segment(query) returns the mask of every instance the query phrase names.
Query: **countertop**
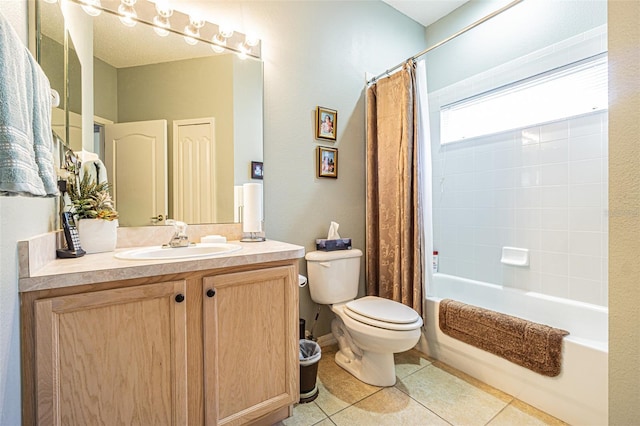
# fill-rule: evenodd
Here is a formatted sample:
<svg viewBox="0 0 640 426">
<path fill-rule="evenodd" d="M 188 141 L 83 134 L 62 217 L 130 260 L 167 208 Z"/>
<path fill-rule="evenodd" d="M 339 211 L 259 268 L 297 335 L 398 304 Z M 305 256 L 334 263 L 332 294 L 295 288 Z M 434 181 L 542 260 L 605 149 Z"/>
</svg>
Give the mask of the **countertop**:
<svg viewBox="0 0 640 426">
<path fill-rule="evenodd" d="M 205 259 L 147 260 L 124 260 L 115 258 L 114 253 L 130 250 L 135 247 L 119 249 L 113 252 L 90 254 L 74 259 L 55 259 L 35 271 L 21 276 L 19 283 L 19 291 L 24 292 L 96 283 L 194 271 L 213 269 L 303 258 L 305 252 L 304 247 L 282 242 L 269 240 L 262 242 L 253 242 L 247 243 L 236 241 L 229 241 L 229 243 L 240 245 L 242 250 Z"/>
</svg>

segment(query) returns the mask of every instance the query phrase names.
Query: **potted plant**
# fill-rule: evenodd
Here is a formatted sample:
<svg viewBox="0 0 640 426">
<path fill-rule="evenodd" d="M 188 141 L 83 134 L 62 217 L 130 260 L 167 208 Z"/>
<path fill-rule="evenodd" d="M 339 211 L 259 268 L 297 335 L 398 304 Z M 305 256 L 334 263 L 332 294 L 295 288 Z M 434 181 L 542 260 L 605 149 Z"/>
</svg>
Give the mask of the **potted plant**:
<svg viewBox="0 0 640 426">
<path fill-rule="evenodd" d="M 68 181 L 67 190 L 72 206 L 72 210 L 75 216 L 80 240 L 80 244 L 87 253 L 96 253 L 115 250 L 117 239 L 118 214 L 114 207 L 113 201 L 109 192 L 110 185 L 106 182 L 98 183 L 92 180 L 87 172 L 81 179 L 73 175 Z"/>
</svg>

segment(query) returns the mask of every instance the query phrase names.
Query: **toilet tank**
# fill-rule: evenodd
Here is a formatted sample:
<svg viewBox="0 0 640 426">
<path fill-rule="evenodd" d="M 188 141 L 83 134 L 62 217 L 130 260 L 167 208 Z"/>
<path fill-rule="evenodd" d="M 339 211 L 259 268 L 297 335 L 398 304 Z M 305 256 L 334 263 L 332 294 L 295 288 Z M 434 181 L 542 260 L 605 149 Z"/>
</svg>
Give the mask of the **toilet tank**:
<svg viewBox="0 0 640 426">
<path fill-rule="evenodd" d="M 356 298 L 358 291 L 362 251 L 355 249 L 349 250 L 323 251 L 313 251 L 306 254 L 308 283 L 312 300 L 319 304 L 333 304 L 351 300 Z"/>
</svg>

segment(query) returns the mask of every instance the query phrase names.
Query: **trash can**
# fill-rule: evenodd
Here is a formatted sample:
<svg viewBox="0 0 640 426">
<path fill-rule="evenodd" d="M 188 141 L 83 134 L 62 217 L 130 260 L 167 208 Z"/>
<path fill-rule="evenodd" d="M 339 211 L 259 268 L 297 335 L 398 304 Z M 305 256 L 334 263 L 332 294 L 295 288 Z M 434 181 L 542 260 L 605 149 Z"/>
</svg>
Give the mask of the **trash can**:
<svg viewBox="0 0 640 426">
<path fill-rule="evenodd" d="M 299 344 L 300 376 L 300 403 L 306 403 L 315 400 L 319 392 L 316 382 L 318 363 L 321 357 L 321 350 L 319 345 L 312 340 L 300 339 Z"/>
</svg>

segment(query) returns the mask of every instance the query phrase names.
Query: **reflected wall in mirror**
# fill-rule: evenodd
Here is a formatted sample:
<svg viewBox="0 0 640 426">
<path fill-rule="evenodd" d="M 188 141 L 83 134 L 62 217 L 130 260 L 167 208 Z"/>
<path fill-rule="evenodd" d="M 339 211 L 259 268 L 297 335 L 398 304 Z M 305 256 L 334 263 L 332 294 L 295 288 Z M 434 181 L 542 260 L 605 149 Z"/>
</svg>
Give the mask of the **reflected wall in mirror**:
<svg viewBox="0 0 640 426">
<path fill-rule="evenodd" d="M 95 119 L 93 149 L 107 165 L 120 215 L 120 226 L 141 226 L 162 223 L 167 216 L 191 223 L 231 223 L 238 217 L 233 188 L 251 181 L 250 161 L 263 161 L 262 141 L 263 137 L 263 71 L 261 61 L 249 58 L 243 60 L 233 53 L 215 54 L 209 45 L 202 43 L 193 46 L 186 44 L 181 36 L 173 33 L 166 37 L 158 37 L 150 27 L 141 22 L 133 28 L 122 26 L 117 16 L 104 13 L 93 19 L 93 112 Z M 166 147 L 144 131 L 136 130 L 124 135 L 118 125 L 122 123 L 145 123 L 165 120 Z M 162 168 L 166 168 L 166 207 L 144 205 L 142 199 L 158 199 L 157 188 L 149 189 L 148 184 L 163 186 L 152 179 Z M 166 149 L 166 161 L 154 155 L 160 163 L 150 164 L 149 160 L 157 149 Z M 127 212 L 133 209 L 142 209 L 129 218 Z M 49 8 L 41 1 L 43 16 Z M 133 144 L 123 148 L 126 139 Z M 125 195 L 118 201 L 118 191 Z"/>
<path fill-rule="evenodd" d="M 81 67 L 77 51 L 74 46 L 73 40 L 63 22 L 63 14 L 60 3 L 41 2 L 39 12 L 41 17 L 40 24 L 38 59 L 50 82 L 52 89 L 58 92 L 60 96 L 60 105 L 52 110 L 52 127 L 58 138 L 74 150 L 82 150 L 82 142 L 81 128 L 82 100 Z"/>
</svg>

